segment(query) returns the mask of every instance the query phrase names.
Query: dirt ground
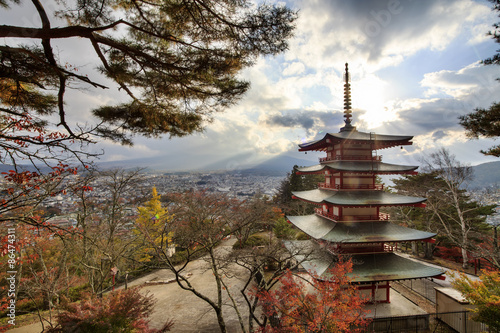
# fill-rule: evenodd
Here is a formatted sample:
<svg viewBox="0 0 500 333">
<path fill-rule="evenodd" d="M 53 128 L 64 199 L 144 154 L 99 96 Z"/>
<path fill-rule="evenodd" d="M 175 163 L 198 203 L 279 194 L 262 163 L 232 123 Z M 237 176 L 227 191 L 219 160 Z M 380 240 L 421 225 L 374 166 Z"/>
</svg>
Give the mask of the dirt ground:
<svg viewBox="0 0 500 333">
<path fill-rule="evenodd" d="M 182 290 L 176 282 L 170 283 L 164 283 L 172 279 L 174 275 L 168 270 L 159 270 L 137 279 L 129 283 L 129 287 L 141 286 L 141 292 L 153 294 L 157 302 L 150 318 L 150 328 L 160 328 L 167 320 L 173 320 L 174 324 L 172 332 L 207 333 L 220 332 L 215 313 L 209 305 L 189 291 Z M 197 290 L 211 299 L 216 300 L 216 288 L 212 272 L 202 258 L 188 264 L 184 275 L 189 277 L 189 281 Z M 227 277 L 228 286 L 235 296 L 235 300 L 239 307 L 245 310 L 246 304 L 239 291 L 244 283 L 237 277 L 243 277 L 243 268 L 236 266 L 230 267 L 231 277 Z M 224 291 L 224 316 L 228 332 L 242 332 L 236 313 Z M 38 323 L 8 330 L 9 333 L 38 333 L 42 331 L 42 326 Z M 230 239 L 224 242 L 218 251 L 231 251 L 234 241 Z M 243 315 L 248 311 L 242 311 Z M 245 323 L 248 317 L 244 317 Z"/>
<path fill-rule="evenodd" d="M 172 332 L 220 332 L 215 313 L 209 304 L 205 302 L 189 291 L 182 290 L 176 282 L 166 284 L 161 283 L 173 278 L 174 274 L 167 270 L 160 270 L 136 280 L 129 285 L 143 285 L 141 292 L 150 293 L 157 299 L 155 309 L 150 318 L 150 327 L 159 329 L 165 321 L 171 319 L 175 323 Z M 197 290 L 211 299 L 216 300 L 216 288 L 212 271 L 208 269 L 206 262 L 201 259 L 190 263 L 187 267 L 185 276 L 189 274 L 189 281 Z M 239 291 L 243 284 L 241 277 L 245 276 L 242 268 L 235 266 L 230 268 L 232 276 L 227 279 L 230 290 L 235 297 L 236 302 L 245 314 L 246 304 Z M 232 306 L 230 300 L 224 291 L 224 316 L 228 332 L 240 332 L 241 330 L 237 315 Z M 219 250 L 230 250 L 233 241 L 229 240 Z"/>
</svg>

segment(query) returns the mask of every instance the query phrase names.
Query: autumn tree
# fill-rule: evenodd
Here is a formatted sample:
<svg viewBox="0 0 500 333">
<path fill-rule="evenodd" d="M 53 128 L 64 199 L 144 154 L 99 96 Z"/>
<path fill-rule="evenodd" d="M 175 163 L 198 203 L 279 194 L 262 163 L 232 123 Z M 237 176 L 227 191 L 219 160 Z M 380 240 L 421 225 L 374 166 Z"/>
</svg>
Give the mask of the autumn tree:
<svg viewBox="0 0 500 333">
<path fill-rule="evenodd" d="M 57 166 L 52 167 L 50 172 L 43 174 L 38 172 L 9 170 L 8 172 L 1 172 L 4 179 L 0 188 L 0 223 L 14 223 L 21 222 L 35 226 L 40 225 L 41 221 L 40 216 L 36 213 L 41 207 L 44 201 L 52 197 L 66 194 L 69 186 L 68 184 L 73 182 L 72 178 L 77 172 L 78 168 L 59 163 Z"/>
<path fill-rule="evenodd" d="M 133 263 L 130 259 L 134 256 L 134 246 L 137 236 L 132 230 L 137 215 L 135 205 L 132 201 L 136 199 L 141 199 L 142 191 L 140 186 L 143 176 L 139 170 L 126 171 L 118 169 L 112 169 L 104 171 L 91 170 L 80 176 L 78 186 L 70 187 L 69 191 L 75 199 L 77 218 L 77 224 L 80 238 L 72 244 L 75 256 L 75 260 L 86 277 L 92 293 L 98 293 L 105 289 L 106 281 L 110 276 L 110 268 L 117 267 L 121 273 L 125 274 L 132 267 Z M 95 195 L 94 190 L 97 186 L 100 196 Z M 133 191 L 137 197 L 131 198 L 129 194 Z"/>
<path fill-rule="evenodd" d="M 456 160 L 454 156 L 450 152 L 443 148 L 429 155 L 424 161 L 424 172 L 430 173 L 438 179 L 433 185 L 441 185 L 428 192 L 427 208 L 431 210 L 435 217 L 439 222 L 446 236 L 450 238 L 453 243 L 461 249 L 463 263 L 463 267 L 467 269 L 469 258 L 468 251 L 471 247 L 471 241 L 474 233 L 486 230 L 488 226 L 485 222 L 485 216 L 493 213 L 494 206 L 482 206 L 475 202 L 466 194 L 467 182 L 471 180 L 473 176 L 471 167 L 463 164 Z"/>
<path fill-rule="evenodd" d="M 172 229 L 168 224 L 172 223 L 172 216 L 166 208 L 162 207 L 161 200 L 161 195 L 158 194 L 156 188 L 153 186 L 151 199 L 143 206 L 138 208 L 138 216 L 135 222 L 135 230 L 138 237 L 136 242 L 138 243 L 136 250 L 137 261 L 146 262 L 150 261 L 156 254 L 156 248 L 160 248 L 166 251 L 167 256 L 172 256 L 175 245 L 172 241 L 173 234 Z"/>
<path fill-rule="evenodd" d="M 71 247 L 68 243 L 76 240 L 59 230 L 54 232 L 50 232 L 50 226 L 33 227 L 26 224 L 21 224 L 15 228 L 17 240 L 11 243 L 7 237 L 2 237 L 2 261 L 0 266 L 3 267 L 1 301 L 2 308 L 13 299 L 21 313 L 23 307 L 34 309 L 38 314 L 42 326 L 51 325 L 55 309 L 59 304 L 60 300 L 68 297 L 70 289 L 84 283 L 84 279 L 80 278 L 77 273 L 77 267 L 71 256 Z M 12 274 L 6 272 L 15 271 L 16 286 L 15 291 L 15 299 L 11 297 L 13 293 L 7 293 L 8 288 L 4 288 L 5 277 L 13 278 Z M 3 224 L 0 229 L 3 235 L 9 235 Z M 7 258 L 14 258 L 15 265 L 11 265 Z"/>
<path fill-rule="evenodd" d="M 476 108 L 473 112 L 459 117 L 461 125 L 465 128 L 467 136 L 470 138 L 477 139 L 481 137 L 490 138 L 496 138 L 500 136 L 500 103 L 494 103 L 488 108 Z M 496 43 L 500 43 L 500 23 L 493 24 L 494 30 L 488 33 Z M 486 150 L 481 150 L 482 154 L 500 157 L 500 145 L 496 145 Z M 500 65 L 500 53 L 496 53 L 495 55 L 483 61 L 483 64 L 488 65 Z M 490 0 L 493 5 L 493 11 L 500 12 L 500 0 Z"/>
<path fill-rule="evenodd" d="M 219 247 L 225 239 L 234 233 L 235 229 L 240 229 L 244 224 L 237 220 L 243 218 L 250 222 L 249 216 L 239 214 L 239 207 L 244 208 L 244 204 L 236 200 L 230 199 L 223 195 L 211 194 L 204 192 L 184 192 L 170 197 L 173 217 L 172 223 L 166 228 L 165 233 L 173 232 L 173 240 L 178 247 L 183 249 L 183 255 L 184 263 L 177 266 L 170 256 L 166 247 L 155 247 L 156 253 L 156 259 L 160 261 L 161 265 L 174 273 L 179 287 L 189 291 L 208 304 L 215 312 L 221 332 L 227 332 L 227 327 L 223 312 L 224 301 L 226 293 L 231 291 L 225 284 L 222 267 L 227 266 L 229 262 L 226 260 L 228 253 Z M 187 277 L 188 264 L 203 256 L 207 269 L 211 271 L 216 290 L 215 299 L 204 294 L 191 283 Z"/>
<path fill-rule="evenodd" d="M 427 205 L 434 197 L 433 195 L 437 188 L 442 188 L 443 184 L 441 180 L 434 174 L 428 173 L 420 173 L 415 175 L 404 176 L 396 179 L 392 179 L 393 184 L 393 190 L 400 194 L 409 196 L 422 197 L 427 198 Z M 405 226 L 412 228 L 429 232 L 436 232 L 440 231 L 441 227 L 434 210 L 417 207 L 395 207 L 390 209 L 391 219 Z M 435 245 L 431 243 L 423 243 L 424 253 L 424 257 L 428 259 L 432 259 Z M 411 242 L 413 255 L 418 255 L 418 246 L 417 242 Z"/>
<path fill-rule="evenodd" d="M 475 314 L 474 320 L 484 323 L 488 325 L 490 332 L 500 332 L 500 271 L 483 271 L 480 280 L 473 280 L 464 274 L 462 274 L 452 282 L 453 286 L 462 293 L 465 299 L 475 306 L 472 310 Z"/>
<path fill-rule="evenodd" d="M 236 295 L 241 292 L 235 289 L 231 284 L 238 280 L 234 272 L 233 243 L 246 244 L 250 234 L 258 231 L 267 214 L 267 210 L 263 206 L 264 202 L 257 199 L 251 199 L 244 201 L 230 198 L 225 195 L 205 192 L 188 191 L 184 193 L 168 195 L 169 209 L 172 219 L 165 227 L 162 236 L 172 235 L 172 241 L 180 251 L 171 257 L 167 243 L 157 243 L 154 247 L 154 237 L 146 237 L 156 254 L 149 263 L 155 267 L 166 268 L 173 273 L 179 287 L 190 292 L 209 305 L 214 312 L 221 332 L 228 332 L 227 321 L 223 309 L 233 309 L 237 316 L 242 332 L 249 332 L 245 317 L 245 309 L 240 306 L 236 300 Z M 209 272 L 206 283 L 213 284 L 214 295 L 206 294 L 201 287 L 190 281 L 189 276 L 190 268 L 196 261 L 205 272 Z M 245 251 L 239 245 L 240 251 Z M 253 283 L 252 276 L 249 283 Z"/>
<path fill-rule="evenodd" d="M 365 317 L 367 311 L 362 308 L 366 300 L 359 293 L 347 274 L 352 271 L 352 263 L 348 261 L 340 261 L 330 270 L 330 280 L 320 280 L 313 276 L 307 275 L 297 276 L 290 271 L 279 281 L 279 286 L 271 290 L 257 290 L 256 295 L 260 296 L 260 302 L 263 308 L 264 315 L 271 319 L 261 331 L 266 332 L 366 332 L 366 326 L 369 322 Z"/>
<path fill-rule="evenodd" d="M 66 332 L 127 332 L 150 333 L 158 333 L 170 331 L 174 323 L 168 319 L 161 329 L 157 330 L 149 328 L 147 319 L 151 314 L 156 301 L 152 295 L 142 295 L 138 289 L 129 289 L 114 292 L 102 298 L 96 298 L 84 300 L 78 304 L 72 304 L 66 305 L 65 309 L 58 314 L 57 319 L 57 326 L 46 331 L 51 333 Z"/>
<path fill-rule="evenodd" d="M 240 78 L 239 73 L 254 62 L 259 55 L 274 55 L 288 49 L 287 39 L 292 35 L 296 13 L 282 5 L 261 4 L 256 6 L 246 0 L 119 1 L 113 0 L 51 2 L 52 9 L 38 0 L 32 0 L 31 8 L 38 16 L 40 26 L 0 25 L 0 35 L 4 43 L 0 47 L 0 127 L 0 144 L 5 148 L 0 163 L 10 162 L 14 156 L 13 150 L 21 156 L 44 159 L 65 152 L 82 152 L 71 142 L 92 143 L 100 137 L 130 145 L 134 134 L 152 137 L 163 135 L 182 136 L 201 130 L 212 114 L 233 105 L 249 89 L 249 83 Z M 96 122 L 87 124 L 76 123 L 67 95 L 68 90 L 84 88 L 96 93 L 109 88 L 120 90 L 120 104 L 102 105 L 90 110 Z M 54 51 L 59 40 L 70 40 L 87 45 L 98 71 L 62 60 L 69 50 Z M 0 6 L 7 10 L 12 6 L 28 5 L 28 1 L 2 0 Z M 16 125 L 26 129 L 25 122 L 31 133 L 18 131 Z M 52 136 L 50 130 L 58 128 L 59 134 Z"/>
<path fill-rule="evenodd" d="M 299 245 L 295 246 L 291 250 L 284 247 L 282 241 L 270 234 L 264 242 L 258 246 L 246 246 L 242 248 L 238 247 L 234 248 L 229 258 L 229 260 L 245 270 L 246 274 L 241 274 L 238 278 L 242 283 L 240 289 L 240 293 L 246 304 L 246 308 L 242 307 L 239 311 L 248 313 L 248 329 L 242 324 L 242 332 L 252 332 L 255 330 L 262 330 L 269 325 L 269 321 L 272 320 L 272 316 L 262 315 L 262 296 L 276 287 L 289 271 L 297 271 L 302 262 L 312 257 L 312 252 L 310 248 L 304 247 Z M 298 256 L 303 259 L 297 260 Z"/>
</svg>

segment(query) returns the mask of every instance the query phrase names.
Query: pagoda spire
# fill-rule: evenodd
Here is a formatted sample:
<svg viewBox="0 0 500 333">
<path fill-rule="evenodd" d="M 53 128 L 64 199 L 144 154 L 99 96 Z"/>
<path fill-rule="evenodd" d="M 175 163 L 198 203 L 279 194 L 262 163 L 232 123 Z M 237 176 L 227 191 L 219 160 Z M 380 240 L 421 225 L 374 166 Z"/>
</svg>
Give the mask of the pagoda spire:
<svg viewBox="0 0 500 333">
<path fill-rule="evenodd" d="M 351 119 L 352 115 L 351 106 L 351 102 L 350 79 L 350 74 L 348 70 L 348 63 L 345 64 L 345 68 L 344 81 L 345 81 L 344 88 L 344 118 L 345 126 L 339 131 L 350 131 L 355 130 L 355 127 L 351 125 Z"/>
</svg>

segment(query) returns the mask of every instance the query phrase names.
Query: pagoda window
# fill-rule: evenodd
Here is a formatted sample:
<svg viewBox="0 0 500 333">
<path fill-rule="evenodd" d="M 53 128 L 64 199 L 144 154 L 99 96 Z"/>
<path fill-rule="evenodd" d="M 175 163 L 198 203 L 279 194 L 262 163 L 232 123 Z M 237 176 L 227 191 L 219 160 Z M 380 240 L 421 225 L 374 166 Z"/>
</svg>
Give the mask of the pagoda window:
<svg viewBox="0 0 500 333">
<path fill-rule="evenodd" d="M 341 149 L 338 148 L 334 150 L 334 156 L 337 158 L 335 159 L 340 159 L 342 155 L 342 153 Z"/>
<path fill-rule="evenodd" d="M 371 160 L 372 156 L 372 150 L 363 148 L 355 149 L 350 148 L 352 149 L 344 151 L 344 159 L 349 160 Z"/>
<path fill-rule="evenodd" d="M 339 250 L 339 252 L 346 253 L 355 254 L 375 252 L 383 252 L 384 250 L 384 244 L 382 243 L 368 243 L 366 244 L 358 243 L 356 244 L 343 244 Z"/>
<path fill-rule="evenodd" d="M 343 221 L 371 221 L 379 219 L 378 213 L 378 209 L 375 207 L 345 207 L 343 210 Z"/>
<path fill-rule="evenodd" d="M 344 210 L 344 215 L 376 215 L 378 211 L 377 207 L 345 207 Z"/>
<path fill-rule="evenodd" d="M 339 214 L 339 208 L 337 207 L 333 207 L 333 215 L 334 215 L 338 216 Z"/>
</svg>

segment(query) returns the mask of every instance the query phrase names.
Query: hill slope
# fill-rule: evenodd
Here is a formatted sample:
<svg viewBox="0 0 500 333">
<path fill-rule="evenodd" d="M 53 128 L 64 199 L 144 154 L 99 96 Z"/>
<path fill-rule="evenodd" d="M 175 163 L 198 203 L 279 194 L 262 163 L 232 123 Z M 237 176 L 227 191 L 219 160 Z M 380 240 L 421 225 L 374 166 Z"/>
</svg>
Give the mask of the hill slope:
<svg viewBox="0 0 500 333">
<path fill-rule="evenodd" d="M 469 185 L 471 189 L 490 187 L 492 186 L 496 187 L 500 187 L 500 161 L 496 161 L 494 162 L 489 162 L 478 165 L 473 167 L 474 175 L 474 179 Z"/>
</svg>

